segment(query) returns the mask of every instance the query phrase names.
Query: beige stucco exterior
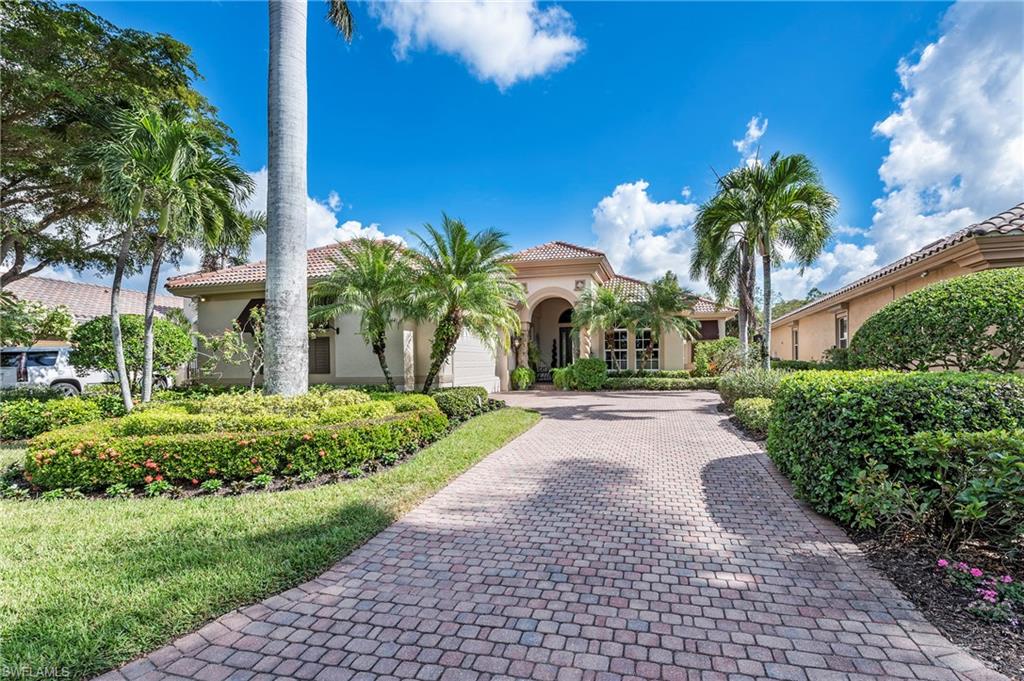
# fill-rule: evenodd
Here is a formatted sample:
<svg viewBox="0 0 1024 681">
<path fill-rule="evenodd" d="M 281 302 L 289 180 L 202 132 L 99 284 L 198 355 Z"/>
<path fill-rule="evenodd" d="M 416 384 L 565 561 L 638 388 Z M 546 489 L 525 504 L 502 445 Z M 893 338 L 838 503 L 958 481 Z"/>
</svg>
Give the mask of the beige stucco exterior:
<svg viewBox="0 0 1024 681">
<path fill-rule="evenodd" d="M 837 338 L 838 320 L 844 316 L 848 321 L 847 342 L 870 316 L 895 299 L 934 283 L 970 273 L 994 268 L 1024 266 L 1024 236 L 999 234 L 969 238 L 904 266 L 883 268 L 884 276 L 871 275 L 815 303 L 781 317 L 772 324 L 772 356 L 781 359 L 822 360 L 826 351 L 841 344 Z M 794 330 L 797 334 L 798 348 L 794 353 Z"/>
</svg>

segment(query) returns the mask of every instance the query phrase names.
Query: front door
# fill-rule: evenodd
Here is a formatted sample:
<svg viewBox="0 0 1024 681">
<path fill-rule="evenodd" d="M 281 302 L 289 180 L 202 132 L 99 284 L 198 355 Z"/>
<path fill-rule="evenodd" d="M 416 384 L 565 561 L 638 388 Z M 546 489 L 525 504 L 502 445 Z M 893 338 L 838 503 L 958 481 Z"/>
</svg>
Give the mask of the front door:
<svg viewBox="0 0 1024 681">
<path fill-rule="evenodd" d="M 561 327 L 559 331 L 558 356 L 558 367 L 564 367 L 572 363 L 574 356 L 574 351 L 573 347 L 575 335 L 571 327 Z"/>
</svg>

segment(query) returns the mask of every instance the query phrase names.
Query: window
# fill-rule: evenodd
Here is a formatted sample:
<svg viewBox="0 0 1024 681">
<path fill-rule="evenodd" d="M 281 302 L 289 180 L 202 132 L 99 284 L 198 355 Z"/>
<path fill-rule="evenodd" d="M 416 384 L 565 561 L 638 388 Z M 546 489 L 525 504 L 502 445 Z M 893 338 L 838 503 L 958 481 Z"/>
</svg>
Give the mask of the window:
<svg viewBox="0 0 1024 681">
<path fill-rule="evenodd" d="M 719 325 L 717 320 L 701 320 L 700 325 L 699 338 L 702 340 L 713 340 L 719 338 Z"/>
<path fill-rule="evenodd" d="M 48 351 L 46 352 L 31 352 L 27 353 L 27 366 L 32 367 L 51 367 L 56 366 L 58 357 L 58 351 Z"/>
<path fill-rule="evenodd" d="M 792 360 L 799 360 L 799 333 L 798 329 L 794 327 L 792 330 Z"/>
<path fill-rule="evenodd" d="M 0 356 L 0 366 L 8 368 L 17 367 L 21 364 L 23 352 L 3 352 Z"/>
<path fill-rule="evenodd" d="M 611 340 L 610 345 L 606 344 L 605 351 L 605 360 L 607 367 L 611 370 L 627 370 L 628 340 L 627 329 L 616 329 L 611 335 Z"/>
<path fill-rule="evenodd" d="M 836 342 L 835 344 L 837 348 L 846 348 L 848 344 L 848 317 L 844 315 L 836 318 Z"/>
<path fill-rule="evenodd" d="M 308 370 L 310 374 L 331 374 L 330 357 L 330 336 L 323 336 L 315 338 L 309 340 L 309 351 Z"/>
<path fill-rule="evenodd" d="M 647 346 L 651 339 L 651 333 L 650 329 L 642 329 L 636 331 L 635 338 L 635 357 L 637 369 L 648 370 L 660 370 L 660 349 L 658 343 L 654 343 L 650 357 L 645 363 L 644 359 Z"/>
</svg>

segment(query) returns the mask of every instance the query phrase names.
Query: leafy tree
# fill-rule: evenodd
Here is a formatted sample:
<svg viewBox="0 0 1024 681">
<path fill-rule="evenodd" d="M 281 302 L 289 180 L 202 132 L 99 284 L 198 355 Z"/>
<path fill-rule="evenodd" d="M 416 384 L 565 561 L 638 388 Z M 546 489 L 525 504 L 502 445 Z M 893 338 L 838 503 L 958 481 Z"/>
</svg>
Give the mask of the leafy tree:
<svg viewBox="0 0 1024 681">
<path fill-rule="evenodd" d="M 271 394 L 293 395 L 304 393 L 308 390 L 307 317 L 306 207 L 307 187 L 307 101 L 306 80 L 307 2 L 269 2 L 268 145 L 267 256 L 266 262 L 267 332 L 267 365 L 265 391 Z M 349 42 L 354 31 L 353 18 L 346 1 L 329 0 L 327 18 Z"/>
<path fill-rule="evenodd" d="M 118 372 L 118 363 L 115 356 L 109 317 L 97 317 L 76 327 L 71 336 L 72 351 L 70 361 L 79 370 L 107 371 L 113 373 Z M 179 326 L 163 319 L 156 319 L 154 326 L 154 356 L 153 363 L 156 371 L 165 375 L 171 375 L 196 355 L 191 335 Z M 121 322 L 124 345 L 125 372 L 132 386 L 140 386 L 144 361 L 144 317 L 140 315 L 122 315 Z"/>
<path fill-rule="evenodd" d="M 114 113 L 135 103 L 179 102 L 195 115 L 210 121 L 210 126 L 230 144 L 227 130 L 215 120 L 216 110 L 190 84 L 198 75 L 187 46 L 166 35 L 119 28 L 80 6 L 40 0 L 4 3 L 0 26 L 0 83 L 0 141 L 0 262 L 7 268 L 0 276 L 0 287 L 37 272 L 47 266 L 62 265 L 77 269 L 112 269 L 119 251 L 121 225 L 114 220 L 101 192 L 101 172 L 89 152 L 107 138 Z"/>
<path fill-rule="evenodd" d="M 40 340 L 68 340 L 74 323 L 68 308 L 64 306 L 48 307 L 36 301 L 14 299 L 12 295 L 0 296 L 0 345 L 7 347 L 14 346 L 32 346 Z"/>
<path fill-rule="evenodd" d="M 508 262 L 509 247 L 504 234 L 489 228 L 471 235 L 462 222 L 444 215 L 441 229 L 425 224 L 426 236 L 416 235 L 421 250 L 413 255 L 417 273 L 416 316 L 434 322 L 436 326 L 431 348 L 430 366 L 424 380 L 423 393 L 430 393 L 442 365 L 451 355 L 462 332 L 466 330 L 485 342 L 496 342 L 519 330 L 520 322 L 513 306 L 525 302 L 522 286 L 515 280 L 515 271 Z"/>
<path fill-rule="evenodd" d="M 691 308 L 696 297 L 693 293 L 680 286 L 677 275 L 669 271 L 646 287 L 643 297 L 631 306 L 631 322 L 635 329 L 650 329 L 649 341 L 645 346 L 640 370 L 650 361 L 655 346 L 660 343 L 666 333 L 673 332 L 680 336 L 683 340 L 692 342 L 699 334 L 699 323 L 685 312 Z"/>
<path fill-rule="evenodd" d="M 249 369 L 249 389 L 254 391 L 258 376 L 263 372 L 265 361 L 265 323 L 266 313 L 264 305 L 250 308 L 248 319 L 244 325 L 239 324 L 237 319 L 233 320 L 232 328 L 219 335 L 204 338 L 203 343 L 210 352 L 218 355 L 221 362 L 237 365 L 243 364 Z"/>
<path fill-rule="evenodd" d="M 629 304 L 614 287 L 591 287 L 584 290 L 577 300 L 573 308 L 572 323 L 574 330 L 578 333 L 588 333 L 592 330 L 598 330 L 604 333 L 605 348 L 611 347 L 614 329 L 632 326 L 633 316 Z"/>
<path fill-rule="evenodd" d="M 339 243 L 339 254 L 333 261 L 336 267 L 328 278 L 315 284 L 312 291 L 312 298 L 319 303 L 311 312 L 311 319 L 315 322 L 328 321 L 342 314 L 358 313 L 360 317 L 359 333 L 377 357 L 388 388 L 394 391 L 395 385 L 386 360 L 386 338 L 388 329 L 411 313 L 410 298 L 412 291 L 413 271 L 410 258 L 403 247 L 388 240 L 356 239 Z"/>
<path fill-rule="evenodd" d="M 825 295 L 819 288 L 813 287 L 808 292 L 804 298 L 798 298 L 785 300 L 780 297 L 772 307 L 773 318 L 777 318 L 801 307 Z"/>
</svg>

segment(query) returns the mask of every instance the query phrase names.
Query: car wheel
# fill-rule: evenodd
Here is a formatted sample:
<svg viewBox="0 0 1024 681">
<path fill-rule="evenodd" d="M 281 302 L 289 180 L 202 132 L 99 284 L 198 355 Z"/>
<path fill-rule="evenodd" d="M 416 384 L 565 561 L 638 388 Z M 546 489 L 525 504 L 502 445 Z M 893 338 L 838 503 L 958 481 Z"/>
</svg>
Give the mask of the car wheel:
<svg viewBox="0 0 1024 681">
<path fill-rule="evenodd" d="M 171 381 L 168 377 L 164 376 L 158 376 L 154 378 L 153 387 L 157 390 L 168 390 L 171 386 Z"/>
<path fill-rule="evenodd" d="M 67 382 L 55 382 L 51 384 L 51 388 L 58 391 L 66 397 L 77 397 L 82 393 L 75 384 Z"/>
</svg>

